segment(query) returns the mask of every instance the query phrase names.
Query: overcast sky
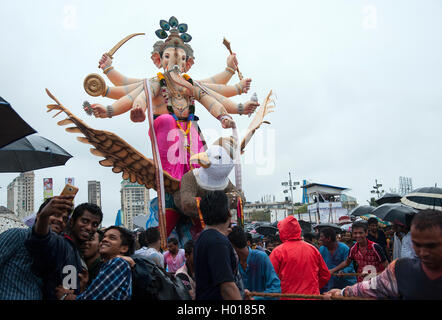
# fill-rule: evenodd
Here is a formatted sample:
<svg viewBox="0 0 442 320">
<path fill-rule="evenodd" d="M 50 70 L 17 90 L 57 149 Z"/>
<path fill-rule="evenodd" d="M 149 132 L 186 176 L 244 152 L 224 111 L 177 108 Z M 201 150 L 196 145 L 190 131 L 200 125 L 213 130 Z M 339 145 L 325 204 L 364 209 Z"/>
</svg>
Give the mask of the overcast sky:
<svg viewBox="0 0 442 320">
<path fill-rule="evenodd" d="M 64 166 L 36 171 L 35 200 L 37 209 L 43 196 L 43 177 L 54 178 L 54 195 L 62 191 L 65 177 L 75 177 L 75 183 L 80 189 L 75 203 L 87 202 L 87 180 L 100 180 L 102 187 L 102 202 L 105 226 L 113 224 L 120 205 L 120 188 L 121 176 L 98 164 L 99 158 L 89 153 L 89 146 L 79 142 L 56 123 L 64 117 L 46 113 L 46 105 L 53 102 L 45 93 L 46 87 L 68 108 L 92 127 L 114 132 L 150 158 L 151 149 L 147 133 L 148 123 L 131 123 L 128 113 L 111 119 L 95 119 L 86 115 L 81 108 L 83 100 L 110 105 L 112 100 L 87 96 L 83 88 L 83 80 L 90 73 L 102 73 L 97 67 L 99 58 L 125 36 L 139 31 L 147 34 L 128 41 L 114 56 L 114 67 L 125 75 L 138 78 L 153 77 L 158 71 L 149 58 L 153 43 L 158 40 L 154 33 L 159 27 L 159 20 L 173 16 L 188 24 L 196 59 L 189 73 L 194 79 L 201 79 L 224 70 L 228 52 L 222 44 L 223 37 L 227 37 L 238 56 L 240 72 L 253 79 L 251 93 L 232 99 L 237 102 L 244 102 L 256 91 L 260 102 L 272 88 L 277 98 L 275 111 L 266 118 L 272 123 L 260 131 L 248 147 L 243 160 L 243 185 L 247 201 L 255 201 L 266 195 L 273 195 L 280 201 L 284 196 L 281 182 L 287 180 L 290 171 L 295 181 L 307 180 L 350 188 L 348 194 L 357 198 L 359 204 L 365 204 L 376 179 L 383 184 L 385 191 L 398 187 L 399 176 L 412 177 L 414 188 L 442 184 L 441 156 L 442 82 L 442 46 L 440 40 L 442 25 L 442 2 L 438 0 L 346 0 L 258 1 L 164 1 L 154 5 L 152 1 L 1 1 L 0 37 L 1 41 L 0 78 L 0 95 L 41 135 L 55 142 L 74 156 Z M 219 135 L 230 135 L 230 130 L 220 130 L 220 124 L 199 104 L 197 110 L 203 133 L 217 131 L 205 137 L 209 144 Z M 7 185 L 18 173 L 0 174 L 0 205 L 7 205 Z M 240 129 L 246 129 L 251 118 L 234 116 Z M 301 192 L 297 189 L 294 201 L 301 201 Z M 239 81 L 235 74 L 230 83 Z"/>
</svg>

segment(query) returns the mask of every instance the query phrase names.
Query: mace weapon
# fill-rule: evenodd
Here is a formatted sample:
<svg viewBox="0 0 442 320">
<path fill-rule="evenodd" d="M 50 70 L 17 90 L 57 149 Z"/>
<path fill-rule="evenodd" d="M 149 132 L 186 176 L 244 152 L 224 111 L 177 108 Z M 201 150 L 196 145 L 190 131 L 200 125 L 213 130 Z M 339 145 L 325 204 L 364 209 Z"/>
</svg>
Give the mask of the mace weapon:
<svg viewBox="0 0 442 320">
<path fill-rule="evenodd" d="M 230 43 L 224 36 L 223 43 L 226 47 L 229 50 L 230 54 L 234 54 L 233 53 L 230 46 Z M 244 79 L 243 78 L 242 74 L 241 73 L 238 68 L 237 66 L 238 75 L 240 80 Z"/>
</svg>

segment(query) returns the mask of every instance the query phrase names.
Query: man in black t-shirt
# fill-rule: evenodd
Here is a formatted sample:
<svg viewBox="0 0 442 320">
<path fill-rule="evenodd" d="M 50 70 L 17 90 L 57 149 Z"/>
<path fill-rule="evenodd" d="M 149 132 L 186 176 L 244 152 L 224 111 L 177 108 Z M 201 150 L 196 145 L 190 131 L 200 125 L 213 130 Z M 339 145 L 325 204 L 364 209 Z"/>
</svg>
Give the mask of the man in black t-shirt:
<svg viewBox="0 0 442 320">
<path fill-rule="evenodd" d="M 242 298 L 239 290 L 235 282 L 235 275 L 237 271 L 237 262 L 234 250 L 227 236 L 231 231 L 230 225 L 231 221 L 228 199 L 224 192 L 220 191 L 214 191 L 209 193 L 201 199 L 200 208 L 206 227 L 196 241 L 194 251 L 194 260 L 196 291 L 196 300 L 241 300 Z"/>
<path fill-rule="evenodd" d="M 373 217 L 368 219 L 368 232 L 367 239 L 380 245 L 381 246 L 388 261 L 390 261 L 388 254 L 387 247 L 387 242 L 385 234 L 381 229 L 380 231 L 378 221 L 376 218 Z"/>
</svg>

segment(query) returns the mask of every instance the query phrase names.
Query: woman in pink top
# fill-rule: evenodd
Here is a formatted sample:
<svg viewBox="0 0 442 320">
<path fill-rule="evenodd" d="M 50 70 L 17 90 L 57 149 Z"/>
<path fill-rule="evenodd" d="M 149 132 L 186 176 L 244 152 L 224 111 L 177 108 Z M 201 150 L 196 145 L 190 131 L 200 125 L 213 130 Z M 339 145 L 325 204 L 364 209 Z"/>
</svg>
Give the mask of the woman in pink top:
<svg viewBox="0 0 442 320">
<path fill-rule="evenodd" d="M 180 267 L 184 265 L 185 261 L 185 253 L 184 249 L 178 249 L 178 242 L 176 238 L 170 238 L 168 241 L 168 251 L 164 253 L 164 258 L 165 264 L 167 267 L 168 272 L 173 273 L 175 273 Z"/>
</svg>

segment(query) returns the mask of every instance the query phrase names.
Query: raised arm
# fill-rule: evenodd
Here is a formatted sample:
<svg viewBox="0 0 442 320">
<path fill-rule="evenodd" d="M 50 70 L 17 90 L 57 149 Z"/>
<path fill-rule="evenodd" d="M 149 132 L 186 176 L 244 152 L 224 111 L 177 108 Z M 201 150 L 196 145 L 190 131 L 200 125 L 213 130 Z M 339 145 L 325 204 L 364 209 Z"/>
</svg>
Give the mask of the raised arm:
<svg viewBox="0 0 442 320">
<path fill-rule="evenodd" d="M 215 98 L 210 95 L 205 93 L 198 87 L 194 87 L 194 95 L 199 102 L 217 119 L 221 122 L 222 126 L 226 129 L 235 127 L 235 123 L 222 104 L 215 99 Z"/>
<path fill-rule="evenodd" d="M 54 196 L 48 203 L 36 216 L 36 222 L 34 228 L 34 232 L 39 236 L 46 236 L 49 232 L 50 228 L 50 224 L 49 220 L 50 216 L 55 215 L 62 215 L 66 211 L 72 210 L 72 205 L 73 196 Z"/>
<path fill-rule="evenodd" d="M 216 92 L 208 87 L 207 85 L 203 84 L 204 88 L 209 92 L 212 97 L 222 105 L 229 114 L 249 114 L 254 112 L 260 103 L 252 101 L 248 101 L 244 104 L 238 104 L 230 100 L 224 96 Z M 200 99 L 204 93 L 200 88 L 197 91 L 196 99 Z"/>
<path fill-rule="evenodd" d="M 241 95 L 242 93 L 246 93 L 248 92 L 250 88 L 250 84 L 252 80 L 249 78 L 244 78 L 238 83 L 234 85 L 215 84 L 209 83 L 203 83 L 205 86 L 220 94 L 225 97 L 231 97 L 237 95 Z"/>
<path fill-rule="evenodd" d="M 237 65 L 238 63 L 235 52 L 234 54 L 228 56 L 227 61 L 227 67 L 221 72 L 211 77 L 201 80 L 199 81 L 209 84 L 227 84 L 235 73 L 237 69 Z"/>
<path fill-rule="evenodd" d="M 112 65 L 112 60 L 107 54 L 103 54 L 103 55 L 99 62 L 99 66 L 103 71 L 103 72 L 112 83 L 116 86 L 123 86 L 135 83 L 140 81 L 143 79 L 128 78 L 116 70 L 115 69 Z"/>
<path fill-rule="evenodd" d="M 100 118 L 110 118 L 114 116 L 120 115 L 130 110 L 131 110 L 131 120 L 135 122 L 141 122 L 145 120 L 146 102 L 146 93 L 142 85 L 140 86 L 136 86 L 136 88 L 128 94 L 124 95 L 111 105 L 107 106 L 104 106 L 100 104 L 95 104 L 91 105 L 92 110 L 95 117 Z M 150 87 L 152 95 L 153 95 L 152 100 L 159 92 L 160 86 L 158 81 L 153 78 L 147 83 Z"/>
</svg>

